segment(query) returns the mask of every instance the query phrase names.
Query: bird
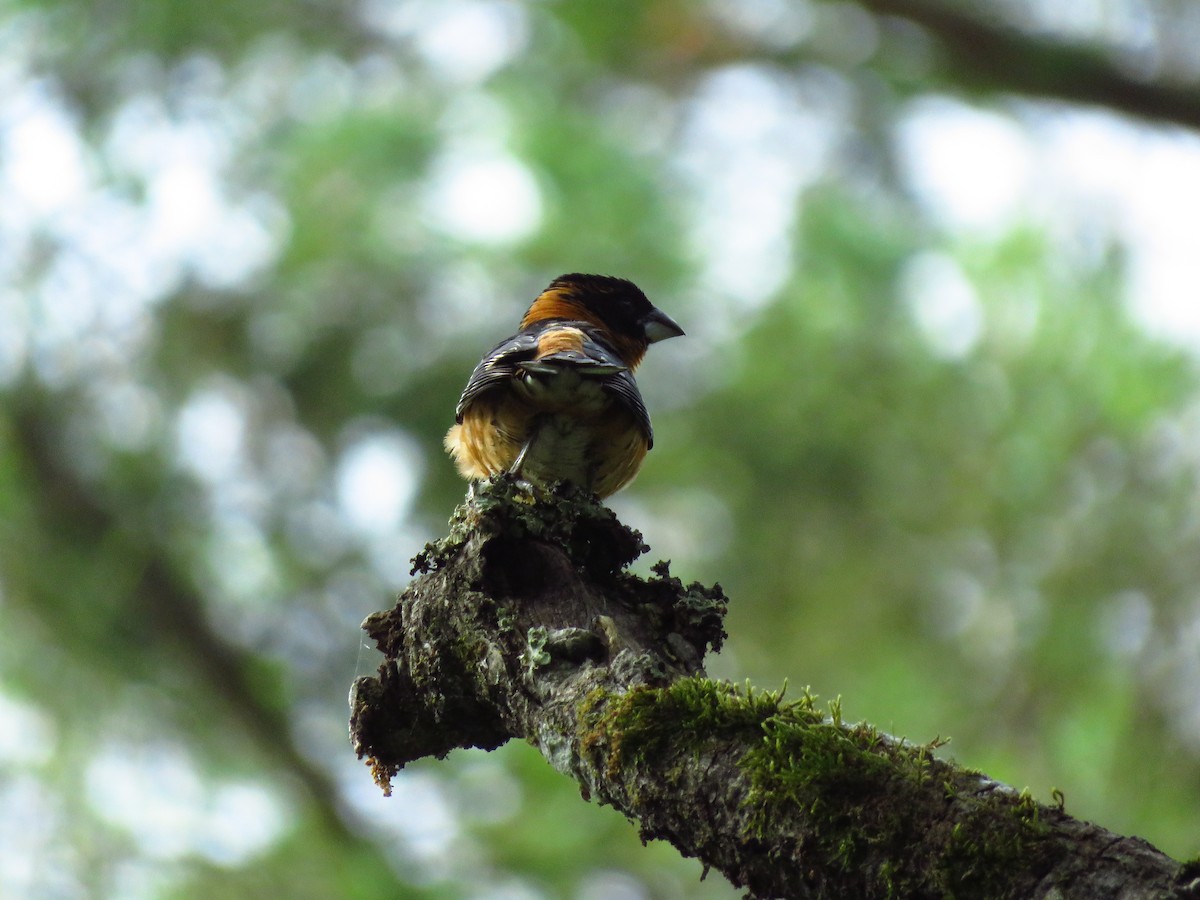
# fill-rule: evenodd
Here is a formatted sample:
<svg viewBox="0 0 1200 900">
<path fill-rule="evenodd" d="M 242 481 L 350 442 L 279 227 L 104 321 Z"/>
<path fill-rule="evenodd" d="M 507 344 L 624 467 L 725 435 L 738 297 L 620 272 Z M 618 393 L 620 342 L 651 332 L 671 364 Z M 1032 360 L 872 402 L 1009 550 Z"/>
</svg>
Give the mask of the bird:
<svg viewBox="0 0 1200 900">
<path fill-rule="evenodd" d="M 632 482 L 653 442 L 652 424 L 633 374 L 651 344 L 685 334 L 672 318 L 654 306 L 633 282 L 612 276 L 573 273 L 559 276 L 536 297 L 520 321 L 517 332 L 488 351 L 475 368 L 458 402 L 454 424 L 443 441 L 460 474 L 472 483 L 506 472 L 532 484 L 569 483 L 604 499 Z"/>
</svg>

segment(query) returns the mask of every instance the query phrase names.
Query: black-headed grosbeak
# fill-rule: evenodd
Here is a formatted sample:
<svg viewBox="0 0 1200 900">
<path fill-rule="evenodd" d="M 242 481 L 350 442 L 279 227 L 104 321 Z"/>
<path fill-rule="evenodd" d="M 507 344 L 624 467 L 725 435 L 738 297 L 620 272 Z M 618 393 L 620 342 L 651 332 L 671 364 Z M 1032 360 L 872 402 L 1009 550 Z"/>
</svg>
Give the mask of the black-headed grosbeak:
<svg viewBox="0 0 1200 900">
<path fill-rule="evenodd" d="M 455 423 L 446 434 L 445 445 L 465 479 L 482 479 L 508 471 L 525 480 L 545 484 L 562 479 L 606 498 L 633 480 L 653 442 L 651 423 L 633 374 L 650 344 L 685 333 L 670 317 L 655 307 L 632 282 L 619 278 L 575 273 L 558 277 L 536 298 L 520 322 L 519 331 L 489 351 L 474 370 L 458 403 Z"/>
</svg>

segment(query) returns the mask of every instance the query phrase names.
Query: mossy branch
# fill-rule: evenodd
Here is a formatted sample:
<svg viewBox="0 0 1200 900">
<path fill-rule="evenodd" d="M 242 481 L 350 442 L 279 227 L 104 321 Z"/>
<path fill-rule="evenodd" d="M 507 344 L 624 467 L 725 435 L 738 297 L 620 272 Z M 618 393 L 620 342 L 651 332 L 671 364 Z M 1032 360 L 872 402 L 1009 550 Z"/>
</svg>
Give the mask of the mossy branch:
<svg viewBox="0 0 1200 900">
<path fill-rule="evenodd" d="M 357 679 L 352 697 L 351 737 L 359 756 L 367 759 L 381 788 L 408 762 L 463 747 L 493 748 L 514 737 L 533 743 L 556 769 L 577 781 L 584 796 L 615 806 L 636 823 L 643 838 L 667 840 L 759 897 L 1200 897 L 1200 870 L 1178 864 L 1140 839 L 1120 837 L 935 756 L 936 745 L 912 745 L 822 710 L 807 693 L 796 698 L 712 681 L 703 676 L 703 656 L 721 646 L 726 599 L 719 586 L 684 585 L 660 562 L 650 580 L 628 574 L 626 566 L 647 548 L 599 503 L 560 492 L 534 495 L 501 477 L 456 511 L 449 537 L 416 557 L 416 578 L 393 609 L 374 614 L 363 625 L 386 656 L 377 677 Z"/>
</svg>

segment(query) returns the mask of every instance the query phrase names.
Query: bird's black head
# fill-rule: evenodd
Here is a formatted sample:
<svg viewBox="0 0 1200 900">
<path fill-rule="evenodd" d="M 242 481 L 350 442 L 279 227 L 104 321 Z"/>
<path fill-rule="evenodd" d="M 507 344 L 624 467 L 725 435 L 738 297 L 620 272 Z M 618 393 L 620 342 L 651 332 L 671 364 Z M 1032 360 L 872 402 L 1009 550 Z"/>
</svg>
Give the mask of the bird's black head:
<svg viewBox="0 0 1200 900">
<path fill-rule="evenodd" d="M 548 291 L 559 291 L 571 300 L 584 306 L 602 320 L 607 327 L 615 333 L 631 337 L 640 333 L 642 318 L 651 313 L 654 308 L 643 292 L 632 282 L 621 278 L 598 275 L 574 273 L 557 277 L 549 286 Z"/>
<path fill-rule="evenodd" d="M 590 274 L 572 273 L 560 276 L 534 301 L 522 322 L 522 327 L 550 318 L 573 319 L 589 321 L 607 330 L 631 365 L 636 365 L 643 355 L 648 344 L 685 334 L 679 325 L 652 304 L 641 290 L 629 280 L 615 277 Z"/>
</svg>

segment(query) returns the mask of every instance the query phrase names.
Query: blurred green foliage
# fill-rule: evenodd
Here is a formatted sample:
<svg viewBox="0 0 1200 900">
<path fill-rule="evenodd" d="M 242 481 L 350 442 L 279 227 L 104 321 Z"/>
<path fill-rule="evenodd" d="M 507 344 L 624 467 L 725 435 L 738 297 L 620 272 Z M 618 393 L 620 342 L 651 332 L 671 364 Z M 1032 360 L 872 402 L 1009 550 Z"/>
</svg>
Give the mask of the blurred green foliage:
<svg viewBox="0 0 1200 900">
<path fill-rule="evenodd" d="M 710 672 L 772 688 L 785 679 L 843 699 L 846 715 L 919 740 L 950 734 L 955 758 L 1047 800 L 1061 788 L 1070 812 L 1145 837 L 1177 856 L 1194 855 L 1200 776 L 1197 460 L 1197 359 L 1146 335 L 1129 316 L 1123 242 L 1066 209 L 1067 237 L 1029 214 L 992 233 L 949 229 L 905 175 L 894 139 L 912 95 L 954 89 L 917 30 L 852 5 L 621 3 L 87 4 L 48 0 L 0 7 L 7 61 L 0 73 L 0 173 L 11 189 L 0 236 L 0 806 L 0 890 L 37 896 L 323 897 L 734 896 L 732 888 L 663 844 L 645 848 L 619 814 L 582 802 L 575 788 L 523 744 L 421 765 L 397 779 L 397 797 L 382 798 L 345 742 L 346 689 L 377 663 L 357 624 L 402 589 L 409 557 L 439 533 L 464 489 L 439 446 L 462 384 L 481 351 L 511 329 L 531 296 L 561 271 L 591 270 L 631 277 L 690 334 L 652 352 L 641 374 L 658 439 L 640 480 L 613 504 L 684 579 L 720 580 L 732 597 L 727 648 Z M 964 319 L 931 326 L 920 303 L 956 284 Z M 812 117 L 799 138 L 756 105 L 765 97 Z M 762 93 L 712 109 L 713 87 L 732 74 Z M 745 144 L 766 162 L 722 188 L 744 162 L 721 155 Z M 50 162 L 40 170 L 16 151 L 27 130 Z M 1022 106 L 978 97 L 1021 128 Z M 508 188 L 465 177 L 493 172 Z M 775 249 L 741 253 L 742 238 Z"/>
</svg>

